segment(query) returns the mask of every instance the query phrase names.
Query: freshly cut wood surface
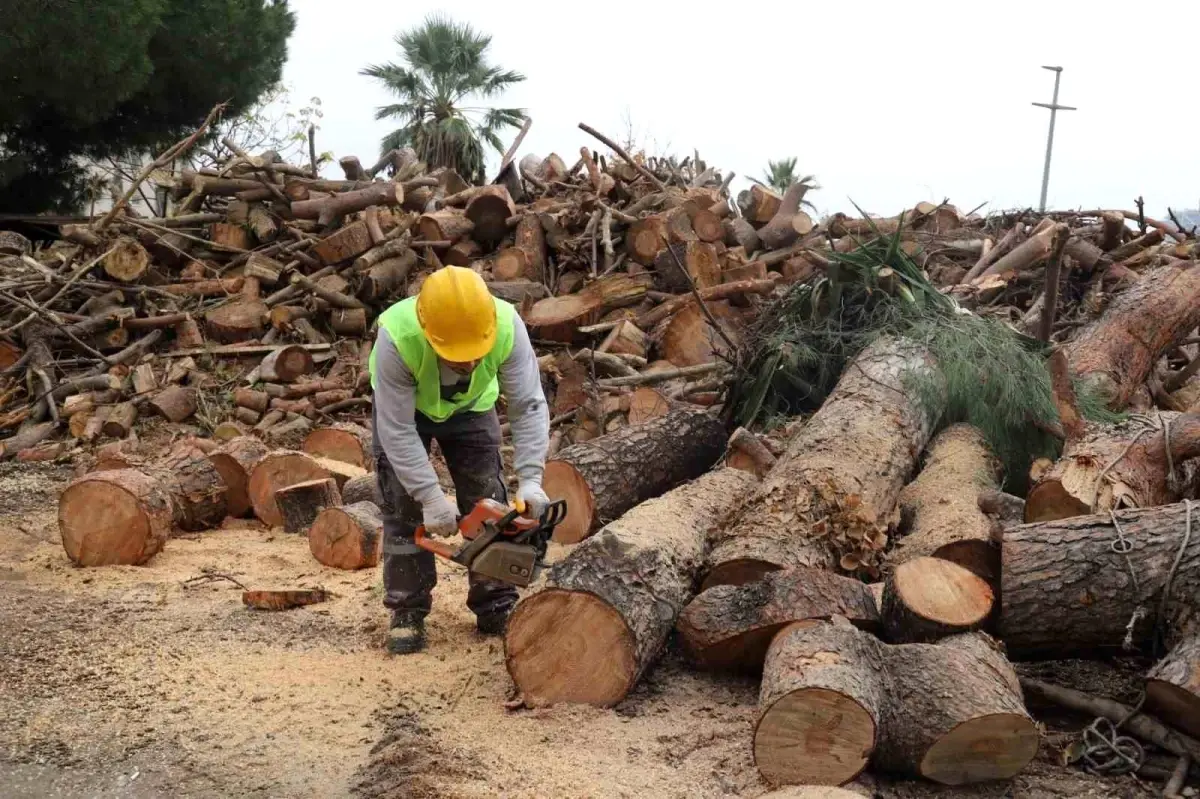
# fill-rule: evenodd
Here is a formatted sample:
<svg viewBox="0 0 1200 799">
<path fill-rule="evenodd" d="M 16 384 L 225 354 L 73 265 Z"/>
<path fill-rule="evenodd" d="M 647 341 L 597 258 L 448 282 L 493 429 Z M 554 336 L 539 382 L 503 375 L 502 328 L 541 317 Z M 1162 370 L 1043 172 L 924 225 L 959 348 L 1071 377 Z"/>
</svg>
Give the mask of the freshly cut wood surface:
<svg viewBox="0 0 1200 799">
<path fill-rule="evenodd" d="M 312 372 L 314 364 L 312 355 L 302 347 L 290 345 L 281 347 L 268 354 L 263 360 L 260 366 L 260 376 L 263 381 L 288 383 L 293 382 L 299 378 Z"/>
<path fill-rule="evenodd" d="M 336 481 L 332 478 L 321 478 L 280 488 L 275 493 L 276 504 L 283 519 L 284 532 L 292 534 L 306 533 L 313 522 L 324 509 L 342 504 Z"/>
<path fill-rule="evenodd" d="M 268 526 L 282 526 L 283 518 L 276 503 L 275 492 L 282 488 L 308 481 L 331 477 L 330 472 L 315 459 L 305 453 L 286 450 L 278 450 L 265 455 L 254 465 L 250 473 L 248 491 L 255 515 Z"/>
<path fill-rule="evenodd" d="M 646 386 L 634 389 L 630 396 L 628 419 L 630 425 L 637 425 L 665 415 L 671 411 L 671 402 L 657 390 Z"/>
<path fill-rule="evenodd" d="M 983 625 L 992 612 L 994 601 L 993 590 L 984 579 L 956 563 L 934 557 L 918 557 L 900 564 L 887 578 L 884 584 L 882 609 L 883 627 L 887 640 L 894 643 L 929 641 L 976 629 Z"/>
<path fill-rule="evenodd" d="M 610 523 L 551 568 L 539 590 L 521 599 L 509 620 L 505 641 L 506 663 L 527 704 L 538 706 L 570 701 L 608 707 L 623 699 L 660 652 L 677 616 L 692 595 L 696 575 L 702 565 L 707 535 L 722 524 L 754 479 L 736 470 L 718 470 L 642 503 Z"/>
<path fill-rule="evenodd" d="M 382 523 L 379 509 L 372 501 L 361 501 L 338 507 L 329 507 L 322 511 L 312 523 L 308 533 L 309 546 L 314 558 L 324 565 L 345 570 L 352 570 L 373 567 L 379 563 L 382 541 Z"/>
<path fill-rule="evenodd" d="M 286 610 L 327 601 L 330 597 L 330 593 L 322 589 L 262 589 L 243 591 L 242 600 L 247 607 L 259 610 L 275 611 Z"/>
<path fill-rule="evenodd" d="M 237 518 L 246 515 L 253 507 L 249 492 L 249 475 L 255 465 L 271 450 L 256 437 L 242 435 L 229 440 L 225 445 L 207 456 L 220 475 L 226 486 L 226 511 L 229 516 Z"/>
<path fill-rule="evenodd" d="M 578 327 L 595 323 L 605 311 L 638 302 L 645 294 L 648 281 L 627 275 L 616 274 L 600 278 L 576 293 L 552 297 L 537 301 L 523 317 L 533 337 L 556 341 L 573 342 Z"/>
<path fill-rule="evenodd" d="M 694 663 L 706 668 L 755 672 L 761 669 L 770 643 L 778 632 L 792 622 L 815 619 L 826 620 L 834 616 L 843 616 L 858 626 L 871 630 L 879 629 L 879 615 L 875 601 L 867 585 L 858 580 L 821 570 L 800 567 L 767 574 L 760 580 L 742 585 L 720 585 L 707 589 L 694 598 L 681 613 L 677 625 L 680 641 Z"/>
<path fill-rule="evenodd" d="M 196 388 L 177 386 L 165 388 L 149 401 L 149 405 L 161 416 L 174 423 L 182 422 L 194 415 L 197 409 L 197 395 Z"/>
<path fill-rule="evenodd" d="M 81 566 L 142 565 L 161 550 L 175 523 L 176 508 L 166 486 L 144 473 L 130 468 L 89 473 L 71 483 L 59 497 L 58 521 L 64 549 L 71 561 Z"/>
<path fill-rule="evenodd" d="M 301 446 L 302 451 L 317 457 L 328 458 L 369 470 L 373 470 L 371 433 L 360 425 L 343 423 L 327 427 L 316 428 L 305 438 Z"/>
</svg>

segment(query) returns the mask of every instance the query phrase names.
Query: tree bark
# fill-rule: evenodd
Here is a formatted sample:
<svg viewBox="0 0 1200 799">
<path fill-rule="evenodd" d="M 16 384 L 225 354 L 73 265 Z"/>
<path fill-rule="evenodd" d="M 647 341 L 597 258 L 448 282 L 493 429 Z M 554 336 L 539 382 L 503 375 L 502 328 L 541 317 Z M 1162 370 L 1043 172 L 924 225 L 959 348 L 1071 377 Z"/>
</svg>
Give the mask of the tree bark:
<svg viewBox="0 0 1200 799">
<path fill-rule="evenodd" d="M 409 248 L 402 255 L 385 259 L 370 266 L 355 295 L 364 302 L 381 303 L 396 295 L 418 260 L 417 254 Z"/>
<path fill-rule="evenodd" d="M 715 248 L 710 244 L 697 240 L 669 245 L 660 252 L 654 262 L 654 269 L 660 286 L 665 290 L 674 293 L 681 293 L 690 291 L 689 276 L 697 288 L 702 289 L 714 287 L 722 283 L 720 261 Z M 681 267 L 687 271 L 686 275 L 681 271 Z"/>
<path fill-rule="evenodd" d="M 1162 660 L 1157 663 L 1147 676 L 1146 693 L 1146 706 L 1148 711 L 1191 736 L 1200 737 L 1200 625 L 1193 625 L 1188 632 L 1182 635 Z"/>
<path fill-rule="evenodd" d="M 162 548 L 174 525 L 176 508 L 167 488 L 150 476 L 131 468 L 87 474 L 71 483 L 59 497 L 58 520 L 64 548 L 69 558 L 79 566 L 138 565 L 145 563 Z"/>
<path fill-rule="evenodd" d="M 331 265 L 342 263 L 365 253 L 373 245 L 365 221 L 359 220 L 346 225 L 312 246 L 311 252 L 322 264 Z"/>
<path fill-rule="evenodd" d="M 137 407 L 131 402 L 125 402 L 111 407 L 105 416 L 101 431 L 103 435 L 112 438 L 124 438 L 129 435 L 138 416 Z"/>
<path fill-rule="evenodd" d="M 791 783 L 841 785 L 855 778 L 864 769 L 877 744 L 887 690 L 880 645 L 874 637 L 841 619 L 830 622 L 803 621 L 791 624 L 776 636 L 768 651 L 764 665 L 753 744 L 755 762 L 764 779 L 775 785 Z"/>
<path fill-rule="evenodd" d="M 249 473 L 248 492 L 256 517 L 269 526 L 281 526 L 284 520 L 275 500 L 275 491 L 302 482 L 332 477 L 331 473 L 312 457 L 301 452 L 278 450 L 267 454 L 254 465 Z"/>
<path fill-rule="evenodd" d="M 336 481 L 332 478 L 321 478 L 278 488 L 275 493 L 275 502 L 282 518 L 282 525 L 285 533 L 294 534 L 306 534 L 319 514 L 327 508 L 341 506 L 341 498 Z"/>
<path fill-rule="evenodd" d="M 950 561 L 932 557 L 916 557 L 900 564 L 885 580 L 881 611 L 885 640 L 894 643 L 927 642 L 978 629 L 984 624 L 992 613 L 994 602 L 993 590 L 985 580 L 968 569 Z"/>
<path fill-rule="evenodd" d="M 681 613 L 677 625 L 680 641 L 692 661 L 703 668 L 755 673 L 761 670 L 770 643 L 777 633 L 792 622 L 843 616 L 860 627 L 872 630 L 879 629 L 879 613 L 871 590 L 862 581 L 821 570 L 800 567 L 773 572 L 756 581 L 739 586 L 721 585 L 707 589 L 694 598 Z"/>
<path fill-rule="evenodd" d="M 171 494 L 176 511 L 177 523 L 181 529 L 189 531 L 202 531 L 218 526 L 225 517 L 227 510 L 227 486 L 222 476 L 202 450 L 183 442 L 170 451 L 166 456 L 145 469 L 145 473 L 159 480 Z"/>
<path fill-rule="evenodd" d="M 1006 530 L 1002 549 L 1000 635 L 1014 657 L 1079 657 L 1081 653 L 1122 647 L 1126 640 L 1134 647 L 1148 646 L 1166 583 L 1177 555 L 1182 557 L 1166 601 L 1169 609 L 1189 606 L 1200 592 L 1200 506 L 1193 507 L 1192 532 L 1187 547 L 1180 552 L 1187 520 L 1186 503 L 1115 512 L 1122 530 L 1119 535 L 1108 513 L 1024 525 Z M 1121 537 L 1131 546 L 1126 562 Z"/>
<path fill-rule="evenodd" d="M 493 274 L 496 280 L 505 281 L 524 279 L 537 283 L 543 282 L 545 278 L 546 250 L 546 237 L 538 214 L 525 213 L 517 223 L 514 246 L 507 248 L 499 253 L 493 267 Z"/>
<path fill-rule="evenodd" d="M 320 427 L 311 432 L 304 440 L 301 446 L 302 451 L 313 456 L 335 460 L 350 464 L 370 471 L 374 469 L 371 433 L 359 425 L 344 423 L 326 427 Z"/>
<path fill-rule="evenodd" d="M 609 524 L 552 567 L 538 590 L 522 599 L 510 618 L 505 640 L 506 664 L 526 703 L 534 706 L 568 702 L 610 707 L 623 699 L 660 652 L 677 616 L 692 595 L 695 576 L 702 564 L 706 538 L 711 530 L 719 526 L 744 495 L 752 478 L 735 470 L 722 470 L 702 475 L 694 481 L 640 504 Z"/>
<path fill-rule="evenodd" d="M 378 483 L 375 473 L 349 479 L 341 488 L 344 505 L 351 505 L 363 502 L 370 502 L 379 506 L 382 502 L 378 487 Z"/>
<path fill-rule="evenodd" d="M 873 570 L 887 540 L 898 497 L 930 435 L 932 421 L 940 409 L 924 407 L 905 381 L 906 374 L 940 382 L 941 378 L 931 357 L 912 343 L 885 338 L 869 346 L 849 365 L 824 405 L 789 443 L 788 449 L 710 556 L 705 586 L 746 583 L 777 569 L 799 566 Z"/>
<path fill-rule="evenodd" d="M 267 382 L 286 383 L 291 383 L 312 372 L 314 365 L 312 354 L 302 347 L 291 345 L 286 345 L 274 350 L 265 357 L 259 367 L 259 373 L 260 379 Z"/>
<path fill-rule="evenodd" d="M 741 217 L 724 220 L 723 225 L 725 233 L 724 243 L 732 247 L 738 246 L 742 247 L 747 256 L 751 256 L 762 248 L 761 241 L 756 230 L 747 220 Z"/>
<path fill-rule="evenodd" d="M 424 214 L 418 220 L 418 228 L 421 239 L 428 241 L 446 241 L 455 242 L 471 233 L 474 224 L 460 210 L 449 208 Z"/>
<path fill-rule="evenodd" d="M 354 570 L 374 567 L 379 563 L 382 540 L 382 523 L 378 507 L 372 501 L 361 501 L 323 510 L 312 523 L 308 536 L 310 550 L 316 560 L 326 566 L 346 570 Z"/>
<path fill-rule="evenodd" d="M 562 543 L 573 543 L 583 540 L 602 525 L 617 518 L 633 507 L 707 471 L 723 454 L 725 446 L 724 428 L 716 417 L 708 413 L 685 409 L 679 409 L 644 424 L 629 426 L 586 442 L 565 448 L 545 465 L 544 488 L 551 499 L 567 499 L 567 518 L 556 528 L 554 539 Z"/>
<path fill-rule="evenodd" d="M 197 389 L 175 385 L 165 389 L 152 398 L 149 403 L 159 415 L 174 423 L 179 423 L 193 416 L 197 409 Z"/>
<path fill-rule="evenodd" d="M 333 224 L 346 215 L 373 206 L 399 206 L 403 201 L 404 192 L 401 184 L 390 182 L 379 182 L 360 189 L 336 194 L 327 198 L 296 201 L 291 203 L 292 214 L 299 219 L 316 219 L 322 225 Z"/>
<path fill-rule="evenodd" d="M 1141 279 L 1116 295 L 1099 318 L 1079 331 L 1067 346 L 1068 361 L 1073 372 L 1095 387 L 1114 410 L 1123 408 L 1137 389 L 1145 383 L 1155 365 L 1165 352 L 1200 324 L 1200 265 L 1185 267 L 1167 265 L 1144 272 Z"/>
<path fill-rule="evenodd" d="M 253 507 L 249 492 L 249 475 L 253 468 L 269 451 L 265 444 L 253 436 L 239 436 L 232 439 L 219 449 L 208 455 L 208 459 L 220 474 L 227 487 L 226 501 L 228 515 L 235 518 L 245 516 Z"/>
</svg>

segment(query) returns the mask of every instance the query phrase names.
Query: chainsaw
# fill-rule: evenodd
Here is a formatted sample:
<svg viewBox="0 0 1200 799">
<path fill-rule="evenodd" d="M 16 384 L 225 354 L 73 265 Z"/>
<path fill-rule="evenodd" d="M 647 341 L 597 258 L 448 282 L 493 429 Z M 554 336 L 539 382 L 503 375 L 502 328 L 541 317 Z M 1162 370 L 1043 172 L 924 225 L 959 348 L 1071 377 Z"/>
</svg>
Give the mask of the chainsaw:
<svg viewBox="0 0 1200 799">
<path fill-rule="evenodd" d="M 480 499 L 470 513 L 460 519 L 457 529 L 465 541 L 457 550 L 449 543 L 427 538 L 424 525 L 417 528 L 413 542 L 420 548 L 464 566 L 473 573 L 520 587 L 527 586 L 535 580 L 543 565 L 547 546 L 556 526 L 567 517 L 566 500 L 558 500 L 549 504 L 537 520 L 521 515 L 517 510 L 490 498 Z"/>
</svg>

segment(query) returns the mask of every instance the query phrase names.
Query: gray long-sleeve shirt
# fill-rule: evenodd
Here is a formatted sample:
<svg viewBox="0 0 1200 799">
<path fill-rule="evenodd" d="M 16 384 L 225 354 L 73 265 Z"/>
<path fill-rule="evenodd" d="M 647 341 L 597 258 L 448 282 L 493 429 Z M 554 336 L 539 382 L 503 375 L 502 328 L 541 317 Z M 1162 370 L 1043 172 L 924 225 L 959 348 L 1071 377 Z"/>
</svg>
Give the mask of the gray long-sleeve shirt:
<svg viewBox="0 0 1200 799">
<path fill-rule="evenodd" d="M 375 435 L 403 488 L 415 500 L 423 505 L 437 501 L 442 494 L 436 474 L 421 441 L 416 425 L 416 381 L 386 330 L 380 327 L 375 345 L 376 371 L 374 398 Z M 514 445 L 514 469 L 521 481 L 541 482 L 549 439 L 549 413 L 541 384 L 537 358 L 523 321 L 514 314 L 514 339 L 511 353 L 497 372 L 500 388 L 507 401 L 507 409 Z M 441 364 L 441 383 L 447 386 L 456 384 L 463 377 Z"/>
</svg>

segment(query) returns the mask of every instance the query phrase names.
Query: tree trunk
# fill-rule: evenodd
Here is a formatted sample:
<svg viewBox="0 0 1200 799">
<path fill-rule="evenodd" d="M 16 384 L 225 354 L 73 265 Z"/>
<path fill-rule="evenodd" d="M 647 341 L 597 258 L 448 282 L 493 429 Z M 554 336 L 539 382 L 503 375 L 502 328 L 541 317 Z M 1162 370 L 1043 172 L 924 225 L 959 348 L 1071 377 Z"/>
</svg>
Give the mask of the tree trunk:
<svg viewBox="0 0 1200 799">
<path fill-rule="evenodd" d="M 665 216 L 657 214 L 639 220 L 631 224 L 625 235 L 626 250 L 632 260 L 644 266 L 650 266 L 654 264 L 657 256 L 668 244 L 668 236 Z"/>
<path fill-rule="evenodd" d="M 259 368 L 260 379 L 266 382 L 281 383 L 290 383 L 312 372 L 314 365 L 312 355 L 303 347 L 292 345 L 286 345 L 271 352 L 262 361 Z"/>
<path fill-rule="evenodd" d="M 747 256 L 751 256 L 762 247 L 757 231 L 746 219 L 739 217 L 723 221 L 725 235 L 724 242 L 731 247 L 738 246 L 743 248 Z"/>
<path fill-rule="evenodd" d="M 1189 460 L 1200 456 L 1200 414 L 1160 412 L 1154 417 L 1133 417 L 1114 425 L 1089 424 L 1081 437 L 1067 442 L 1061 458 L 1036 483 L 1028 494 L 1025 510 L 1025 522 L 1041 522 L 1107 511 L 1123 507 L 1149 507 L 1169 504 L 1196 494 L 1200 487 L 1200 462 Z M 1170 479 L 1165 441 L 1168 431 L 1175 480 Z M 1167 429 L 1160 429 L 1160 418 Z"/>
<path fill-rule="evenodd" d="M 371 501 L 361 501 L 323 510 L 312 523 L 308 535 L 310 550 L 316 560 L 326 566 L 346 570 L 354 570 L 376 566 L 380 558 L 382 539 L 382 523 L 378 507 Z"/>
<path fill-rule="evenodd" d="M 1168 606 L 1187 608 L 1200 593 L 1200 520 L 1192 518 L 1192 532 L 1187 547 L 1181 551 L 1187 518 L 1186 502 L 1172 505 L 1116 512 L 1120 535 L 1108 513 L 1024 525 L 1006 530 L 1002 549 L 1000 634 L 1012 655 L 1019 657 L 1077 657 L 1088 651 L 1122 647 L 1126 639 L 1131 646 L 1145 647 L 1151 640 L 1163 591 L 1177 555 L 1181 560 L 1172 580 Z M 1127 555 L 1120 553 L 1122 536 L 1131 548 Z M 1191 514 L 1200 517 L 1200 505 Z"/>
<path fill-rule="evenodd" d="M 346 336 L 362 337 L 365 333 L 367 328 L 367 311 L 363 308 L 335 308 L 330 311 L 329 323 L 333 331 L 339 335 Z"/>
<path fill-rule="evenodd" d="M 170 534 L 175 520 L 176 508 L 167 488 L 150 476 L 131 468 L 87 474 L 71 483 L 59 497 L 58 519 L 64 548 L 70 560 L 81 566 L 124 565 L 142 565 L 159 551 Z"/>
<path fill-rule="evenodd" d="M 1191 736 L 1200 737 L 1200 626 L 1193 626 L 1188 633 L 1181 636 L 1164 658 L 1157 663 L 1147 676 L 1146 693 L 1146 703 L 1148 711 Z"/>
<path fill-rule="evenodd" d="M 998 489 L 1000 464 L 990 451 L 980 432 L 969 425 L 959 424 L 948 428 L 935 437 L 928 450 L 924 467 L 918 477 L 900 493 L 901 526 L 907 531 L 888 555 L 888 563 L 894 567 L 917 557 L 930 556 L 950 561 L 968 569 L 995 587 L 999 578 L 999 547 L 992 539 L 992 522 L 979 507 L 978 497 L 982 492 Z"/>
<path fill-rule="evenodd" d="M 540 590 L 523 598 L 510 617 L 505 642 L 507 668 L 528 704 L 536 706 L 568 701 L 610 707 L 623 699 L 658 655 L 680 611 L 692 596 L 695 577 L 702 564 L 706 539 L 711 530 L 719 526 L 746 493 L 753 478 L 734 470 L 722 470 L 701 475 L 698 479 L 634 507 L 578 547 L 551 568 Z"/>
<path fill-rule="evenodd" d="M 111 407 L 104 418 L 101 431 L 103 435 L 112 438 L 124 438 L 129 435 L 138 416 L 137 407 L 131 402 L 125 402 Z"/>
<path fill-rule="evenodd" d="M 871 590 L 862 581 L 821 570 L 800 567 L 770 573 L 757 581 L 738 586 L 720 585 L 705 590 L 689 603 L 676 623 L 681 643 L 693 662 L 704 668 L 756 673 L 761 670 L 770 643 L 777 633 L 792 622 L 843 616 L 858 626 L 873 630 L 879 627 L 879 613 Z"/>
<path fill-rule="evenodd" d="M 574 294 L 546 298 L 535 303 L 525 316 L 524 320 L 533 337 L 569 343 L 574 340 L 578 327 L 595 323 L 607 310 L 637 303 L 644 297 L 646 290 L 646 280 L 624 275 L 617 274 L 601 278 Z"/>
<path fill-rule="evenodd" d="M 248 492 L 256 517 L 271 527 L 282 525 L 283 519 L 275 499 L 275 493 L 280 489 L 303 482 L 331 477 L 331 473 L 315 459 L 301 452 L 279 450 L 267 454 L 254 465 L 249 474 Z"/>
<path fill-rule="evenodd" d="M 941 377 L 929 354 L 910 343 L 884 338 L 864 350 L 847 369 L 822 407 L 790 442 L 788 449 L 710 556 L 705 586 L 746 583 L 777 569 L 800 566 L 854 570 L 861 565 L 872 571 L 886 543 L 898 497 L 930 435 L 932 418 L 938 415 L 938 408 L 924 408 L 905 382 L 905 374 L 941 382 Z"/>
<path fill-rule="evenodd" d="M 539 284 L 545 279 L 546 243 L 544 230 L 537 214 L 525 213 L 517 224 L 514 246 L 500 252 L 493 267 L 493 274 L 496 280 L 507 281 L 526 279 Z"/>
<path fill-rule="evenodd" d="M 327 427 L 317 428 L 306 437 L 301 446 L 302 451 L 313 456 L 335 460 L 350 464 L 371 471 L 374 467 L 371 433 L 359 425 L 345 423 Z"/>
<path fill-rule="evenodd" d="M 167 388 L 160 392 L 148 402 L 159 415 L 177 424 L 193 416 L 197 409 L 197 389 L 175 385 Z"/>
<path fill-rule="evenodd" d="M 663 358 L 680 367 L 716 362 L 720 358 L 732 356 L 722 335 L 711 324 L 699 305 L 692 303 L 684 306 L 661 324 L 654 332 L 653 337 L 658 343 L 658 351 Z M 731 309 L 727 301 L 709 301 L 707 305 L 710 312 L 736 346 L 741 344 L 741 317 Z"/>
<path fill-rule="evenodd" d="M 341 505 L 341 498 L 336 481 L 332 478 L 321 478 L 279 488 L 275 493 L 275 501 L 283 521 L 284 533 L 297 534 L 306 533 L 317 517 L 324 509 Z"/>
<path fill-rule="evenodd" d="M 885 640 L 894 643 L 925 642 L 979 629 L 991 614 L 994 603 L 993 590 L 985 580 L 966 568 L 950 561 L 932 557 L 916 557 L 900 564 L 885 580 L 881 611 Z"/>
<path fill-rule="evenodd" d="M 227 487 L 226 501 L 228 515 L 237 518 L 245 516 L 253 507 L 249 492 L 249 476 L 254 467 L 269 451 L 265 444 L 253 436 L 239 436 L 232 439 L 221 448 L 208 455 L 208 459 L 220 474 Z"/>
<path fill-rule="evenodd" d="M 448 208 L 424 214 L 418 220 L 418 228 L 421 239 L 428 241 L 446 241 L 455 242 L 467 235 L 471 232 L 474 225 L 462 212 L 456 209 Z"/>
<path fill-rule="evenodd" d="M 748 190 L 740 192 L 737 198 L 737 202 L 744 218 L 756 227 L 760 227 L 770 221 L 777 213 L 782 201 L 781 197 L 768 189 L 756 184 Z"/>
<path fill-rule="evenodd" d="M 516 214 L 516 208 L 505 186 L 493 184 L 480 188 L 466 205 L 465 217 L 472 223 L 471 238 L 488 251 L 506 237 L 509 230 L 507 220 Z"/>
<path fill-rule="evenodd" d="M 357 257 L 371 248 L 372 244 L 366 222 L 359 220 L 346 225 L 313 245 L 309 251 L 325 265 L 334 265 Z"/>
<path fill-rule="evenodd" d="M 134 239 L 122 237 L 117 240 L 112 250 L 103 260 L 103 269 L 106 275 L 120 282 L 131 283 L 139 282 L 149 269 L 150 265 L 150 257 L 146 250 Z"/>
<path fill-rule="evenodd" d="M 417 254 L 410 249 L 402 255 L 386 259 L 370 266 L 355 295 L 364 302 L 381 303 L 397 294 L 411 270 L 418 260 Z"/>
<path fill-rule="evenodd" d="M 1200 324 L 1200 264 L 1184 268 L 1172 264 L 1144 272 L 1141 279 L 1118 294 L 1099 318 L 1079 331 L 1067 346 L 1068 361 L 1073 372 L 1097 388 L 1112 409 L 1121 409 L 1152 372 L 1153 367 L 1166 351 Z"/>
<path fill-rule="evenodd" d="M 378 487 L 378 481 L 375 473 L 349 479 L 341 488 L 342 497 L 345 505 L 351 505 L 363 502 L 369 502 L 376 505 L 382 505 L 382 500 Z"/>
<path fill-rule="evenodd" d="M 871 634 L 857 630 L 843 619 L 830 622 L 803 621 L 789 625 L 776 636 L 766 655 L 759 700 L 759 714 L 753 737 L 754 760 L 763 777 L 774 785 L 791 783 L 841 785 L 855 778 L 865 767 L 877 743 L 887 690 L 880 645 Z"/>
<path fill-rule="evenodd" d="M 203 451 L 186 443 L 182 443 L 169 452 L 163 459 L 155 461 L 154 466 L 145 470 L 147 474 L 159 480 L 170 491 L 177 513 L 177 523 L 181 529 L 189 531 L 202 531 L 218 526 L 225 517 L 227 510 L 227 486 L 222 476 Z"/>
<path fill-rule="evenodd" d="M 573 543 L 583 540 L 602 525 L 617 518 L 634 506 L 704 473 L 718 460 L 725 448 L 725 429 L 714 415 L 689 409 L 679 409 L 644 424 L 628 426 L 586 442 L 565 448 L 546 464 L 543 487 L 552 499 L 567 499 L 567 518 L 556 528 L 554 539 L 562 543 Z"/>
<path fill-rule="evenodd" d="M 936 644 L 908 644 L 883 648 L 890 683 L 883 722 L 884 733 L 871 764 L 881 770 L 917 776 L 947 785 L 960 785 L 1012 778 L 1029 764 L 1038 751 L 1039 737 L 1037 727 L 1025 709 L 1019 684 L 1013 669 L 989 637 L 977 633 L 954 636 Z"/>
<path fill-rule="evenodd" d="M 298 219 L 316 219 L 322 225 L 333 224 L 346 215 L 373 206 L 397 206 L 402 203 L 404 193 L 401 184 L 392 182 L 378 182 L 361 189 L 339 193 L 327 198 L 305 200 L 292 202 L 290 207 L 294 217 Z"/>
<path fill-rule="evenodd" d="M 808 215 L 799 210 L 801 203 L 809 187 L 807 184 L 797 182 L 790 185 L 783 195 L 778 209 L 769 222 L 758 231 L 759 239 L 767 250 L 778 250 L 795 243 L 804 228 L 811 230 L 812 222 Z"/>
<path fill-rule="evenodd" d="M 713 245 L 698 240 L 673 244 L 661 251 L 654 262 L 654 269 L 661 287 L 666 291 L 673 293 L 683 293 L 690 291 L 688 275 L 699 289 L 708 288 L 718 285 L 722 282 L 720 260 Z M 682 274 L 681 266 L 686 269 L 687 275 Z"/>
</svg>

